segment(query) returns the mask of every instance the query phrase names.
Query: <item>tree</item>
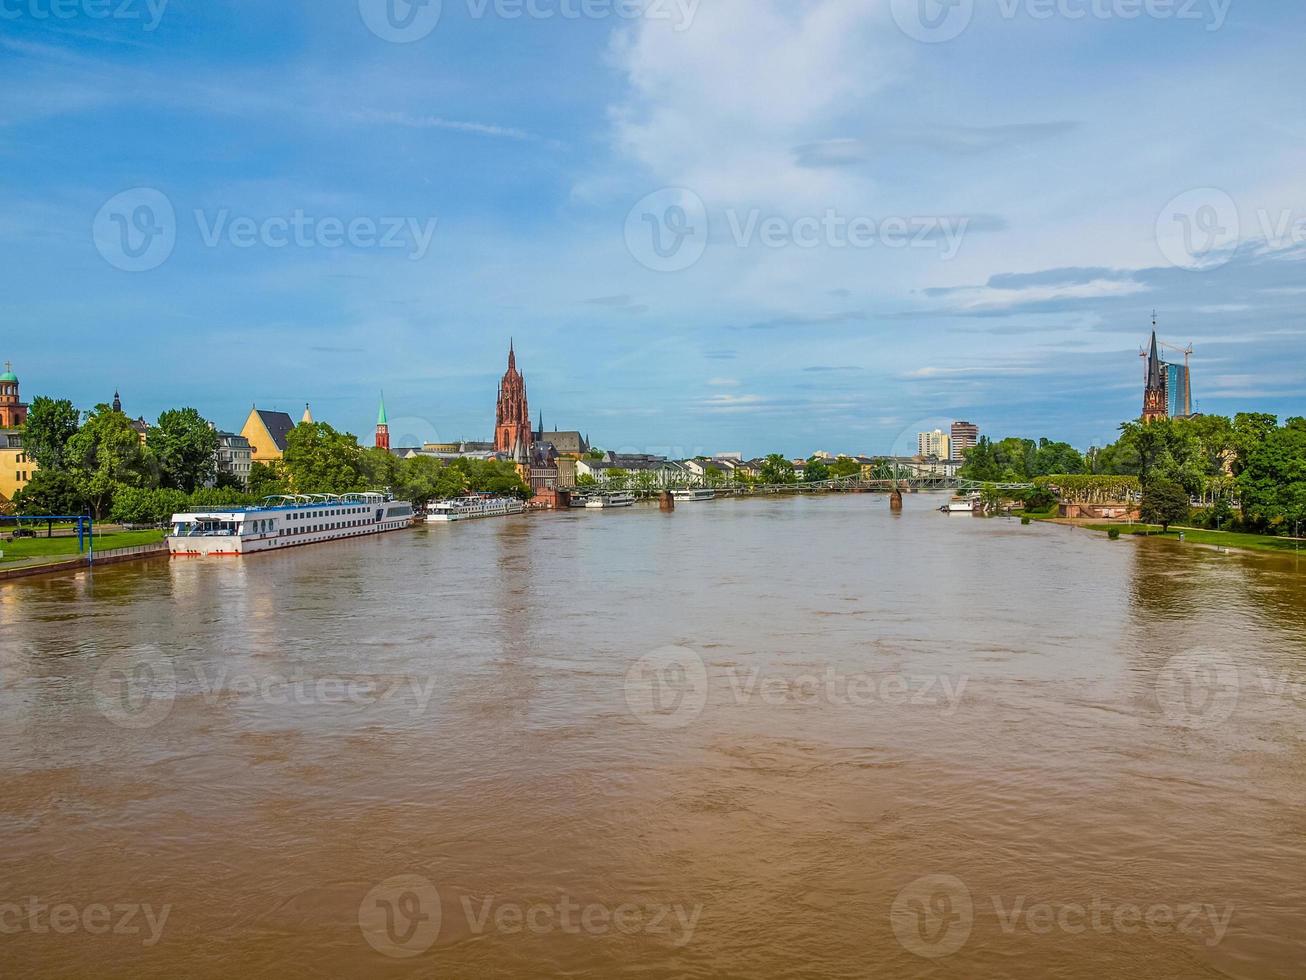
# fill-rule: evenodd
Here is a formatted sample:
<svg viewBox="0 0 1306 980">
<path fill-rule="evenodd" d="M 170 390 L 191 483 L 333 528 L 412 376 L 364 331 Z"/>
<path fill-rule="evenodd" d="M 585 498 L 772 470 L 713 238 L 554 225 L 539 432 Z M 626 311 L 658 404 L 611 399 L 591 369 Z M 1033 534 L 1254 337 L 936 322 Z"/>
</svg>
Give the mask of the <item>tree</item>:
<svg viewBox="0 0 1306 980">
<path fill-rule="evenodd" d="M 807 463 L 804 469 L 804 481 L 810 483 L 824 482 L 831 479 L 831 469 L 829 465 L 822 460 L 814 459 Z"/>
<path fill-rule="evenodd" d="M 1144 485 L 1141 509 L 1141 518 L 1144 523 L 1159 524 L 1164 532 L 1168 531 L 1170 525 L 1186 522 L 1189 516 L 1189 496 L 1182 486 L 1175 482 L 1163 479 L 1155 479 L 1149 484 Z"/>
<path fill-rule="evenodd" d="M 363 482 L 363 466 L 362 451 L 354 435 L 339 432 L 327 423 L 317 422 L 302 422 L 287 434 L 282 463 L 291 488 L 297 493 L 344 493 L 358 490 Z"/>
<path fill-rule="evenodd" d="M 153 525 L 167 523 L 172 515 L 192 509 L 192 500 L 188 495 L 176 489 L 166 488 L 146 489 L 122 486 L 115 495 L 110 517 L 116 523 Z"/>
<path fill-rule="evenodd" d="M 1245 467 L 1237 478 L 1245 519 L 1251 526 L 1276 533 L 1292 533 L 1297 523 L 1306 523 L 1306 419 L 1292 418 L 1281 428 L 1276 428 L 1263 438 L 1248 454 Z"/>
<path fill-rule="evenodd" d="M 417 456 L 402 462 L 396 492 L 413 503 L 419 509 L 423 509 L 430 501 L 449 499 L 464 495 L 469 485 L 468 478 L 462 470 L 446 465 L 431 457 Z"/>
<path fill-rule="evenodd" d="M 763 462 L 760 475 L 762 483 L 768 485 L 792 484 L 797 482 L 794 468 L 791 462 L 781 454 L 769 454 Z"/>
<path fill-rule="evenodd" d="M 1233 472 L 1235 476 L 1239 475 L 1248 464 L 1251 456 L 1260 445 L 1273 433 L 1278 429 L 1278 418 L 1273 415 L 1261 413 L 1238 413 L 1232 422 L 1234 455 Z"/>
<path fill-rule="evenodd" d="M 187 407 L 163 412 L 159 417 L 157 426 L 150 430 L 148 445 L 158 463 L 161 485 L 189 494 L 212 479 L 216 468 L 216 454 L 220 440 L 215 428 L 208 423 L 196 409 Z"/>
<path fill-rule="evenodd" d="M 861 463 L 851 457 L 841 456 L 829 465 L 829 473 L 831 478 L 842 479 L 861 475 Z"/>
<path fill-rule="evenodd" d="M 36 463 L 39 470 L 63 470 L 66 466 L 65 454 L 68 442 L 77 433 L 80 423 L 80 414 L 70 401 L 64 399 L 56 400 L 43 396 L 38 396 L 32 401 L 23 431 L 23 448 L 27 455 Z"/>
<path fill-rule="evenodd" d="M 103 404 L 87 415 L 79 431 L 68 440 L 65 453 L 68 468 L 77 480 L 80 492 L 96 518 L 104 518 L 110 510 L 114 493 L 122 486 L 145 487 L 153 483 L 153 475 L 150 460 L 141 444 L 139 436 L 125 415 Z"/>
<path fill-rule="evenodd" d="M 267 463 L 255 461 L 251 465 L 248 481 L 248 490 L 251 496 L 257 499 L 286 493 L 288 489 L 286 478 L 281 466 L 278 462 Z"/>
<path fill-rule="evenodd" d="M 32 476 L 29 482 L 15 493 L 14 504 L 18 514 L 75 516 L 87 513 L 87 504 L 75 477 L 68 473 L 53 469 L 38 469 Z"/>
</svg>

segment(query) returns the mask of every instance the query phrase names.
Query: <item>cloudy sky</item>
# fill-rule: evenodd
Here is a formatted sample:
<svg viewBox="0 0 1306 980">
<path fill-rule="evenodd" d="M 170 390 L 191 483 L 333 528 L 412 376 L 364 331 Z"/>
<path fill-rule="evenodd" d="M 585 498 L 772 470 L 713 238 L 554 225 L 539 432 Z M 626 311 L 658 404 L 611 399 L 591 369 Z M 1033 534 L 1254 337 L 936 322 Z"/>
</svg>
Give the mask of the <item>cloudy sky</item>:
<svg viewBox="0 0 1306 980">
<path fill-rule="evenodd" d="M 1141 409 L 1139 349 L 1156 308 L 1164 341 L 1193 345 L 1194 394 L 1202 411 L 1306 414 L 1306 63 L 1306 7 L 1288 0 L 433 0 L 5 0 L 0 7 L 0 359 L 13 359 L 27 395 L 59 394 L 87 408 L 120 390 L 133 415 L 191 403 L 223 426 L 238 428 L 251 405 L 302 412 L 367 435 L 383 388 L 398 441 L 487 437 L 510 335 L 546 426 L 584 429 L 602 446 L 676 453 L 911 450 L 918 430 L 968 418 L 993 435 L 1058 436 L 1085 448 Z"/>
</svg>

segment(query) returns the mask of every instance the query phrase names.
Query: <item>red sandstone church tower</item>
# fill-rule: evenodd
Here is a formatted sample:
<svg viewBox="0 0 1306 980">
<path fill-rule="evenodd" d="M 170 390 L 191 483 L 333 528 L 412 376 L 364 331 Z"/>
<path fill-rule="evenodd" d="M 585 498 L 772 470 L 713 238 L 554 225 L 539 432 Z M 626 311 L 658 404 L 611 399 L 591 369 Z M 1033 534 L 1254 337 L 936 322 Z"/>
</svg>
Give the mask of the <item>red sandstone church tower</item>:
<svg viewBox="0 0 1306 980">
<path fill-rule="evenodd" d="M 1166 397 L 1165 378 L 1161 366 L 1155 328 L 1152 333 L 1150 352 L 1148 356 L 1142 419 L 1147 422 L 1168 417 Z"/>
<path fill-rule="evenodd" d="M 533 438 L 524 378 L 517 370 L 513 345 L 511 340 L 507 370 L 500 383 L 498 397 L 495 436 L 495 452 L 510 453 L 520 462 L 527 462 Z"/>
<path fill-rule="evenodd" d="M 375 444 L 376 448 L 390 450 L 390 438 L 387 415 L 384 403 L 384 398 L 382 393 L 376 427 Z"/>
</svg>

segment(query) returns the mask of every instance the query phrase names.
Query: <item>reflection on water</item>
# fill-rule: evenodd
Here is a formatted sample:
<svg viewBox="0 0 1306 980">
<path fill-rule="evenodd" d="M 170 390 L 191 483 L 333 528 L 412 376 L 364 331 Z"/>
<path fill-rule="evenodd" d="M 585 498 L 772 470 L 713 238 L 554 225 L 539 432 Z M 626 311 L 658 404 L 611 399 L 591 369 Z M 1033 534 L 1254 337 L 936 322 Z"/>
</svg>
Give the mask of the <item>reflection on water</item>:
<svg viewBox="0 0 1306 980">
<path fill-rule="evenodd" d="M 1306 882 L 1306 579 L 1291 557 L 1242 555 L 938 514 L 919 496 L 895 519 L 882 497 L 714 502 L 676 511 L 584 512 L 457 525 L 234 562 L 146 563 L 0 586 L 0 974 L 7 976 L 730 976 L 1289 977 L 1302 975 Z"/>
</svg>

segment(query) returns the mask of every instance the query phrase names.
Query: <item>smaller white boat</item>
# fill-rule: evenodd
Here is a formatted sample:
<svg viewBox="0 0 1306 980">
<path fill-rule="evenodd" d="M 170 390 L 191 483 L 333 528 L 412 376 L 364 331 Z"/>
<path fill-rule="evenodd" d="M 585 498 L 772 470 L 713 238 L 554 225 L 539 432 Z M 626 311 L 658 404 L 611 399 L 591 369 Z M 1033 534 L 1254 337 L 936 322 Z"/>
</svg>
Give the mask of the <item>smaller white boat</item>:
<svg viewBox="0 0 1306 980">
<path fill-rule="evenodd" d="M 511 497 L 481 496 L 470 496 L 450 500 L 435 502 L 428 505 L 426 519 L 427 523 L 444 523 L 476 519 L 506 516 L 525 513 L 526 506 L 521 500 Z"/>
<path fill-rule="evenodd" d="M 966 498 L 956 498 L 940 508 L 940 511 L 944 513 L 965 513 L 969 514 L 974 512 L 976 504 L 976 499 L 972 497 Z"/>
<path fill-rule="evenodd" d="M 606 494 L 600 494 L 589 497 L 585 505 L 586 509 L 603 509 L 629 507 L 635 503 L 635 495 L 630 492 L 615 492 Z"/>
<path fill-rule="evenodd" d="M 673 499 L 677 501 L 703 501 L 715 499 L 716 493 L 714 489 L 706 488 L 692 488 L 688 489 L 679 489 L 672 492 Z"/>
<path fill-rule="evenodd" d="M 570 496 L 570 507 L 575 508 L 586 508 L 590 499 L 589 495 L 577 492 L 573 492 Z"/>
</svg>

